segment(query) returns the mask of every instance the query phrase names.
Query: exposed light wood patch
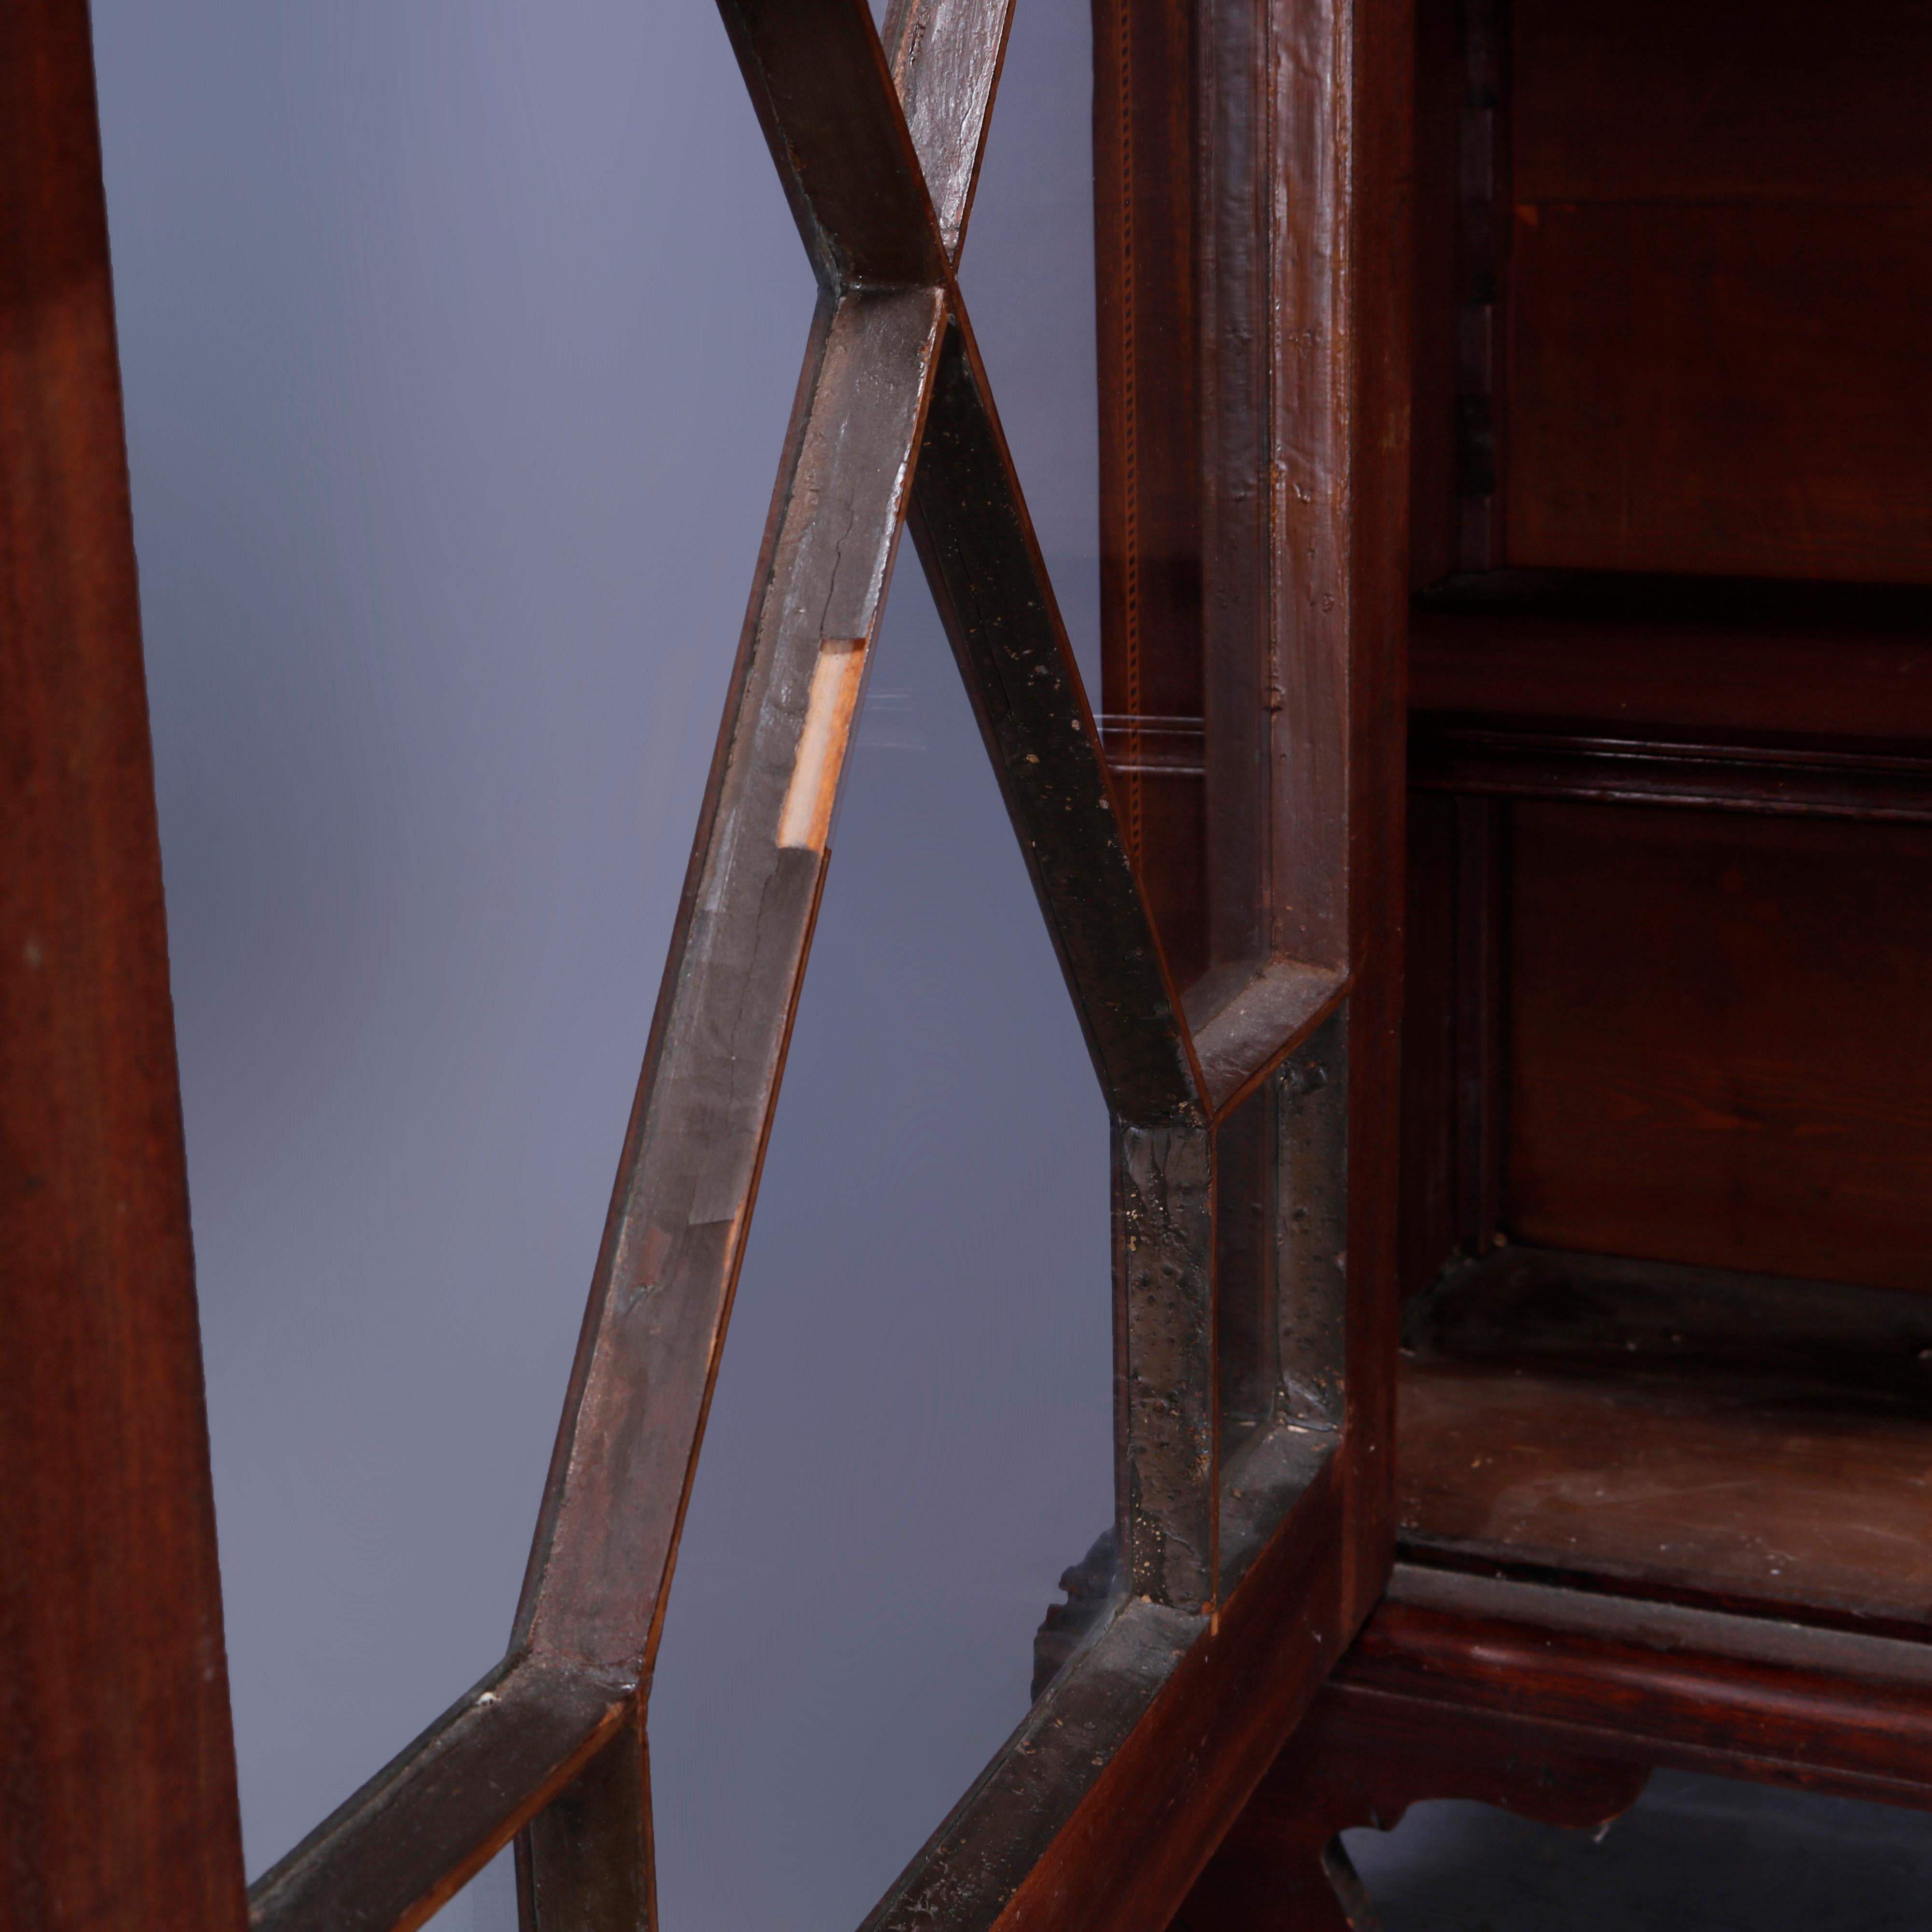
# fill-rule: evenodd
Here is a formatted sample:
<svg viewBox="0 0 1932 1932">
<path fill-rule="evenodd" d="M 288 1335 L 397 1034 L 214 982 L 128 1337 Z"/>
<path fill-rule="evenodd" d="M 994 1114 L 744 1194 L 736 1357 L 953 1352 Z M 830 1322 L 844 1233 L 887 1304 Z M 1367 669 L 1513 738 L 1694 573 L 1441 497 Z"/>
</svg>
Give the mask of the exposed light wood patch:
<svg viewBox="0 0 1932 1932">
<path fill-rule="evenodd" d="M 778 838 L 780 848 L 824 850 L 829 834 L 830 818 L 860 691 L 865 646 L 864 639 L 824 640 L 814 670 L 796 759 L 781 814 Z"/>
</svg>

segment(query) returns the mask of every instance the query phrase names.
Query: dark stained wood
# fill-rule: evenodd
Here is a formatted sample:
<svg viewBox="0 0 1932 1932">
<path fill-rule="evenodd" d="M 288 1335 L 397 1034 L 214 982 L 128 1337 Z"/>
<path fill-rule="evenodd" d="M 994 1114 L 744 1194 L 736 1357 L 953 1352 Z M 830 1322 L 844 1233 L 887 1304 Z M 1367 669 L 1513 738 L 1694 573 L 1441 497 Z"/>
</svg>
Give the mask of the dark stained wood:
<svg viewBox="0 0 1932 1932">
<path fill-rule="evenodd" d="M 592 1758 L 530 1823 L 518 1840 L 518 1870 L 521 1923 L 532 1932 L 585 1932 L 585 1928 L 611 1928 L 611 1932 L 652 1932 L 657 1924 L 648 1754 L 642 1726 L 634 1716 L 609 1737 Z"/>
<path fill-rule="evenodd" d="M 1334 1557 L 1341 1531 L 1340 1469 L 1324 1454 L 1311 1481 L 1294 1483 L 1294 1507 L 1224 1603 L 1215 1628 L 1196 1638 L 1141 1723 L 1122 1744 L 1049 1849 L 1034 1862 L 996 1923 L 1012 1932 L 1154 1932 L 1167 1924 L 1189 1886 L 1298 1718 L 1353 1627 Z"/>
<path fill-rule="evenodd" d="M 1497 809 L 1480 802 L 1513 797 L 1587 800 L 1599 802 L 1693 806 L 1766 815 L 1918 823 L 1932 821 L 1932 748 L 1862 746 L 1853 741 L 1732 740 L 1714 744 L 1700 734 L 1614 727 L 1581 729 L 1465 720 L 1425 714 L 1416 719 L 1410 768 L 1412 786 L 1464 794 L 1459 811 Z"/>
<path fill-rule="evenodd" d="M 1115 1359 L 1115 1488 L 1118 1535 L 1129 1587 L 1137 1597 L 1205 1613 L 1214 1610 L 1219 1577 L 1219 1436 L 1216 1413 L 1212 1137 L 1204 1120 L 1181 1120 L 1147 1127 L 1116 1118 L 1112 1145 Z"/>
<path fill-rule="evenodd" d="M 1279 1413 L 1292 1424 L 1340 1430 L 1347 1420 L 1348 1341 L 1352 1228 L 1348 1160 L 1351 1132 L 1350 1012 L 1345 1005 L 1286 1060 L 1274 1084 L 1276 1148 L 1274 1240 L 1276 1276 L 1274 1358 L 1277 1365 Z"/>
<path fill-rule="evenodd" d="M 0 10 L 0 1316 L 5 1335 L 0 1386 L 0 1917 L 26 1932 L 236 1932 L 244 1918 L 242 1871 L 154 807 L 88 16 L 82 0 L 23 0 Z"/>
<path fill-rule="evenodd" d="M 581 1770 L 634 1710 L 635 1678 L 526 1657 L 508 1658 L 450 1707 L 428 1730 L 254 1884 L 250 1898 L 251 1923 L 283 1932 L 405 1932 L 428 1919 Z"/>
<path fill-rule="evenodd" d="M 1913 0 L 1848 0 L 1826 20 L 1799 0 L 1701 0 L 1688 8 L 1664 0 L 1512 0 L 1516 83 L 1514 146 L 1516 199 L 1535 202 L 1660 202 L 1846 207 L 1932 206 L 1932 182 L 1922 136 L 1924 100 L 1932 80 L 1932 18 Z"/>
<path fill-rule="evenodd" d="M 1126 2 L 1100 15 L 1096 91 L 1100 182 L 1103 474 L 1130 470 L 1137 435 L 1178 452 L 1161 487 L 1198 488 L 1198 507 L 1136 529 L 1125 499 L 1108 500 L 1105 542 L 1152 571 L 1177 532 L 1206 592 L 1204 610 L 1157 629 L 1120 598 L 1108 608 L 1107 712 L 1118 774 L 1150 777 L 1150 739 L 1178 766 L 1192 718 L 1200 718 L 1206 837 L 1216 858 L 1190 961 L 1205 968 L 1187 993 L 1188 1012 L 1216 1113 L 1238 1103 L 1270 1061 L 1263 1017 L 1274 1010 L 1283 1046 L 1346 985 L 1351 1041 L 1346 1482 L 1360 1487 L 1343 1562 L 1348 1600 L 1366 1607 L 1386 1556 L 1394 1282 L 1388 1201 L 1394 1184 L 1401 848 L 1401 639 L 1406 596 L 1407 346 L 1410 318 L 1406 238 L 1412 26 L 1406 8 L 1212 7 L 1182 38 L 1179 9 Z M 1138 252 L 1146 200 L 1192 182 L 1192 202 L 1173 208 L 1158 260 Z M 1138 92 L 1156 58 L 1168 76 L 1164 110 L 1142 116 Z M 1191 75 L 1192 130 L 1172 98 L 1180 74 Z M 1270 46 L 1276 80 L 1264 86 L 1256 64 Z M 1142 682 L 1130 692 L 1130 632 Z M 1155 666 L 1173 694 L 1150 699 Z M 1130 738 L 1131 716 L 1160 721 Z"/>
<path fill-rule="evenodd" d="M 1529 1562 L 1637 1578 L 1761 1603 L 1932 1621 L 1932 1565 L 1924 1529 L 1932 1503 L 1932 1421 L 1810 1411 L 1791 1413 L 1750 1400 L 1758 1392 L 1714 1373 L 1700 1388 L 1654 1378 L 1580 1378 L 1506 1368 L 1436 1364 L 1411 1368 L 1402 1379 L 1400 1456 L 1403 1529 L 1421 1546 L 1448 1546 Z"/>
<path fill-rule="evenodd" d="M 956 321 L 947 331 L 931 414 L 925 428 L 912 496 L 912 528 L 1104 1090 L 1115 1111 L 1144 1125 L 1199 1109 L 1196 1076 L 1179 1007 L 1136 884 L 1123 815 L 1116 815 L 1104 753 L 1082 692 L 1078 671 L 970 334 Z"/>
<path fill-rule="evenodd" d="M 1511 826 L 1508 812 L 1490 798 L 1460 798 L 1456 803 L 1455 1127 L 1456 1221 L 1469 1253 L 1489 1253 L 1502 1227 L 1507 1111 L 1506 1030 L 1508 1022 L 1509 880 Z"/>
<path fill-rule="evenodd" d="M 1214 994 L 1216 1004 L 1189 1002 L 1196 1012 L 1192 1039 L 1207 1100 L 1216 1118 L 1224 1120 L 1342 1000 L 1349 977 L 1342 968 L 1307 965 L 1296 961 L 1276 961 L 1245 981 L 1197 982 L 1195 994 Z"/>
<path fill-rule="evenodd" d="M 1457 1185 L 1457 973 L 1461 962 L 1456 944 L 1458 845 L 1455 801 L 1441 795 L 1414 791 L 1408 808 L 1400 1143 L 1400 1284 L 1405 1297 L 1428 1287 L 1467 1233 L 1460 1217 Z"/>
<path fill-rule="evenodd" d="M 1510 12 L 1508 0 L 1462 0 L 1460 8 L 1462 88 L 1456 155 L 1459 244 L 1455 378 L 1459 562 L 1465 571 L 1486 572 L 1502 562 L 1508 494 L 1505 462 L 1509 391 L 1505 362 L 1513 316 L 1512 285 L 1508 268 L 1512 234 L 1510 123 Z"/>
<path fill-rule="evenodd" d="M 1514 1249 L 1459 1278 L 1412 1313 L 1412 1349 L 1403 1362 L 1399 1460 L 1402 1535 L 1411 1545 L 1612 1577 L 1661 1594 L 1772 1606 L 1783 1616 L 1841 1614 L 1932 1636 L 1932 1549 L 1923 1535 L 1932 1500 L 1932 1300 L 1906 1293 Z"/>
<path fill-rule="evenodd" d="M 1010 5 L 961 4 L 958 0 L 898 0 L 889 10 L 882 38 L 896 91 L 934 208 L 946 258 L 957 262 L 985 151 L 985 140 L 1012 20 Z"/>
<path fill-rule="evenodd" d="M 1196 128 L 1190 163 L 1196 181 L 1196 326 L 1198 331 L 1202 692 L 1208 975 L 1217 986 L 1193 991 L 1214 1005 L 1227 986 L 1250 978 L 1271 956 L 1269 824 L 1274 711 L 1286 698 L 1275 668 L 1274 598 L 1279 562 L 1270 464 L 1276 446 L 1270 410 L 1276 352 L 1272 331 L 1254 325 L 1268 311 L 1279 267 L 1271 243 L 1273 141 L 1268 106 L 1270 80 L 1266 14 L 1248 4 L 1208 0 L 1195 11 Z"/>
<path fill-rule="evenodd" d="M 1766 8 L 1721 0 L 1674 10 L 1657 0 L 1520 0 L 1511 34 L 1511 162 L 1508 561 L 1513 565 L 1756 574 L 1790 578 L 1924 582 L 1929 569 L 1918 458 L 1932 422 L 1932 360 L 1908 321 L 1924 288 L 1932 195 L 1920 123 L 1932 70 L 1932 25 L 1908 0 L 1852 0 L 1822 31 L 1815 13 L 1784 0 Z"/>
<path fill-rule="evenodd" d="M 1188 8 L 1177 0 L 1095 0 L 1094 106 L 1103 710 L 1122 722 L 1121 810 L 1128 836 L 1176 982 L 1186 987 L 1208 964 L 1206 847 L 1200 778 L 1178 771 L 1153 779 L 1144 772 L 1139 720 L 1202 717 L 1201 452 L 1194 236 L 1194 50 Z"/>
<path fill-rule="evenodd" d="M 1413 588 L 1436 584 L 1461 568 L 1461 434 L 1458 416 L 1461 246 L 1460 156 L 1468 88 L 1459 0 L 1417 0 L 1414 110 L 1414 310 L 1412 376 L 1410 573 Z"/>
<path fill-rule="evenodd" d="M 1636 1800 L 1652 1766 L 1667 1766 L 1932 1809 L 1932 1646 L 1738 1615 L 1605 1596 L 1589 1588 L 1453 1573 L 1407 1562 L 1396 1566 L 1388 1596 L 1268 1773 L 1174 1922 L 1194 1932 L 1277 1922 L 1348 1931 L 1374 1924 L 1346 1862 L 1329 1853 L 1335 1832 L 1365 1823 L 1391 1828 L 1408 1804 L 1428 1797 L 1470 1797 L 1574 1828 L 1606 1822 Z"/>
<path fill-rule="evenodd" d="M 1923 583 L 1932 566 L 1923 494 L 1923 452 L 1932 435 L 1932 353 L 1915 319 L 1932 297 L 1932 209 L 1531 203 L 1517 208 L 1513 249 L 1508 555 L 1515 565 Z"/>
<path fill-rule="evenodd" d="M 1912 1288 L 1932 1287 L 1932 1118 L 1922 1072 L 1932 1058 L 1932 1010 L 1924 1000 L 1924 960 L 1932 954 L 1932 830 L 1916 825 L 1864 824 L 1538 802 L 1515 808 L 1511 964 L 1512 1067 L 1507 1225 L 1531 1244 Z"/>
<path fill-rule="evenodd" d="M 1100 742 L 970 334 L 956 322 L 949 335 L 914 488 L 914 532 L 1114 1118 L 1117 1533 L 1135 1594 L 1195 1611 L 1215 1594 L 1216 1444 L 1214 1423 L 1213 1228 L 1209 1133 L 1193 1058 L 1113 802 Z"/>
<path fill-rule="evenodd" d="M 1888 587 L 1512 572 L 1438 592 L 1418 602 L 1411 619 L 1410 692 L 1414 712 L 1481 718 L 1660 728 L 1692 741 L 1802 742 L 1833 740 L 1932 743 L 1932 598 L 1922 591 Z"/>
<path fill-rule="evenodd" d="M 935 284 L 944 277 L 947 260 L 907 118 L 898 110 L 886 56 L 867 9 L 839 0 L 720 0 L 720 10 L 796 219 L 822 284 L 830 288 Z M 962 46 L 944 29 L 932 38 L 943 62 L 960 61 L 980 111 L 962 116 L 976 132 L 1004 40 L 1006 8 L 931 8 L 931 15 L 964 21 Z M 956 238 L 977 170 L 979 144 L 970 139 L 955 150 L 958 164 L 944 175 Z M 929 141 L 938 137 L 939 116 L 957 102 L 958 85 L 933 70 L 939 100 L 920 101 L 921 128 Z M 991 55 L 980 33 L 992 28 Z"/>
<path fill-rule="evenodd" d="M 1173 1921 L 1174 1932 L 1209 1932 L 1282 1924 L 1304 1932 L 1374 1932 L 1378 1922 L 1337 1834 L 1364 1826 L 1393 1830 L 1414 1802 L 1450 1796 L 1490 1804 L 1545 1823 L 1576 1828 L 1601 1828 L 1628 1810 L 1642 1793 L 1648 1770 L 1616 1759 L 1528 1745 L 1490 1726 L 1444 1723 L 1439 1708 L 1326 1690 L 1281 1754 Z"/>
<path fill-rule="evenodd" d="M 826 860 L 821 832 L 790 828 L 794 785 L 829 797 L 840 782 L 850 717 L 826 737 L 812 770 L 801 764 L 808 711 L 823 702 L 828 652 L 874 637 L 938 352 L 944 302 L 936 290 L 846 296 L 815 332 L 750 620 L 643 1073 L 517 1626 L 517 1640 L 539 1651 L 643 1672 L 656 1630 L 725 1324 Z"/>
<path fill-rule="evenodd" d="M 1466 1724 L 1494 1724 L 1522 1750 L 1556 1749 L 1809 1788 L 1881 1802 L 1932 1808 L 1932 1678 L 1927 1646 L 1832 1630 L 1807 1631 L 1754 1618 L 1599 1597 L 1588 1591 L 1501 1580 L 1442 1577 L 1420 1565 L 1399 1565 L 1388 1597 L 1338 1672 L 1333 1694 L 1368 1708 L 1400 1697 L 1414 1718 L 1445 1734 Z"/>
</svg>

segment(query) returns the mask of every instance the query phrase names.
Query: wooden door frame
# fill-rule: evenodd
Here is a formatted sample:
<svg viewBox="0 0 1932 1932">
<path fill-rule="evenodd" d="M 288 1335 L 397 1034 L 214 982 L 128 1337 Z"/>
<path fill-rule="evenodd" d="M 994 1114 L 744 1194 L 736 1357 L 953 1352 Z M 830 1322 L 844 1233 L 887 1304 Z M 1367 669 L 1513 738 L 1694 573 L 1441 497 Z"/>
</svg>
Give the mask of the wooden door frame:
<svg viewBox="0 0 1932 1932">
<path fill-rule="evenodd" d="M 1183 930 L 1156 926 L 1164 874 L 1153 860 L 1138 702 L 1112 772 L 1081 688 L 955 279 L 1012 0 L 898 0 L 881 41 L 862 0 L 722 0 L 722 9 L 821 286 L 788 446 L 511 1648 L 501 1664 L 252 1888 L 257 1925 L 370 1929 L 418 1924 L 514 1836 L 526 1927 L 640 1927 L 652 1918 L 645 1712 L 668 1585 L 827 860 L 826 833 L 899 530 L 910 520 L 1114 1119 L 1118 1588 L 1107 1612 L 868 1924 L 1152 1928 L 1164 1924 L 1383 1587 L 1392 1551 L 1393 1219 L 1400 1005 L 1409 30 L 1406 0 L 1100 0 L 1097 130 L 1110 693 L 1123 638 L 1139 662 L 1199 668 L 1212 919 L 1207 970 L 1184 999 L 1166 951 Z M 59 1186 L 9 1198 L 25 1387 L 84 1390 L 98 1363 L 119 1367 L 125 1424 L 75 1448 L 71 1405 L 14 1400 L 7 1413 L 38 1523 L 65 1513 L 86 1525 L 82 1556 L 42 1536 L 5 1600 L 27 1643 L 66 1659 L 28 1717 L 26 1774 L 59 1828 L 36 1838 L 10 1817 L 15 1867 L 38 1874 L 34 1923 L 238 1926 L 242 1909 L 230 1741 L 106 247 L 84 0 L 29 0 L 8 16 L 1 406 L 15 616 L 1 644 L 10 710 L 4 968 L 22 1023 L 10 1028 L 0 1112 Z M 1162 570 L 1206 586 L 1191 618 L 1142 592 Z"/>
</svg>

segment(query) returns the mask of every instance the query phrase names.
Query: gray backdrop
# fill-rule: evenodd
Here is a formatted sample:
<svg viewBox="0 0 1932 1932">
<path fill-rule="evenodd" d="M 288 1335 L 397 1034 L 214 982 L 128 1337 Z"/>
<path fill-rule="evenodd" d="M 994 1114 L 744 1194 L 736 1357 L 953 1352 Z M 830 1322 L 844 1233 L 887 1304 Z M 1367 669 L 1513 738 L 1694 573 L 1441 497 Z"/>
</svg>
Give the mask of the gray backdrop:
<svg viewBox="0 0 1932 1932">
<path fill-rule="evenodd" d="M 266 1867 L 494 1660 L 507 1632 L 811 311 L 811 280 L 714 11 L 701 0 L 360 0 L 263 7 L 258 0 L 96 0 L 97 47 L 158 765 L 244 1828 L 250 1871 Z M 1090 1071 L 910 545 L 896 581 L 659 1665 L 652 1726 L 664 1906 L 676 1930 L 855 1922 L 1024 1711 L 1032 1628 L 1109 1510 L 1105 1124 Z M 1096 625 L 1088 50 L 1084 0 L 1024 0 L 964 275 L 1041 530 L 1090 664 Z M 446 1914 L 494 1932 L 508 1910 L 500 1868 Z"/>
</svg>

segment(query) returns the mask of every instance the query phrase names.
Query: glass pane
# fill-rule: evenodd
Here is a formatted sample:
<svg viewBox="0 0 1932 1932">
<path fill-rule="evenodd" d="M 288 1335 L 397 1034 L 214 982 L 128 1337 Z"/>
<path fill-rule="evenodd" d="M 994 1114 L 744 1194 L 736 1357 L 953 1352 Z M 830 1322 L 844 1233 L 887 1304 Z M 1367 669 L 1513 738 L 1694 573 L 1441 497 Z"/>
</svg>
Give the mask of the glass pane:
<svg viewBox="0 0 1932 1932">
<path fill-rule="evenodd" d="M 715 13 L 596 0 L 534 8 L 350 0 L 324 8 L 98 0 L 94 10 L 152 692 L 244 1827 L 251 1871 L 277 1858 L 499 1656 L 508 1633 L 812 307 L 806 261 Z"/>
<path fill-rule="evenodd" d="M 1107 1125 L 1077 1023 L 936 613 L 906 544 L 879 646 L 656 1670 L 650 1720 L 662 1911 L 668 1932 L 712 1932 L 762 1924 L 833 1932 L 862 1918 L 1028 1710 L 1033 1638 L 1056 1582 L 1112 1519 Z"/>
<path fill-rule="evenodd" d="M 1094 226 L 1091 10 L 1085 0 L 1028 0 L 1016 9 L 960 272 L 960 284 L 1093 710 L 1100 710 L 1099 476 Z"/>
<path fill-rule="evenodd" d="M 506 1848 L 428 1922 L 440 1932 L 520 1932 L 514 1848 Z"/>
</svg>

